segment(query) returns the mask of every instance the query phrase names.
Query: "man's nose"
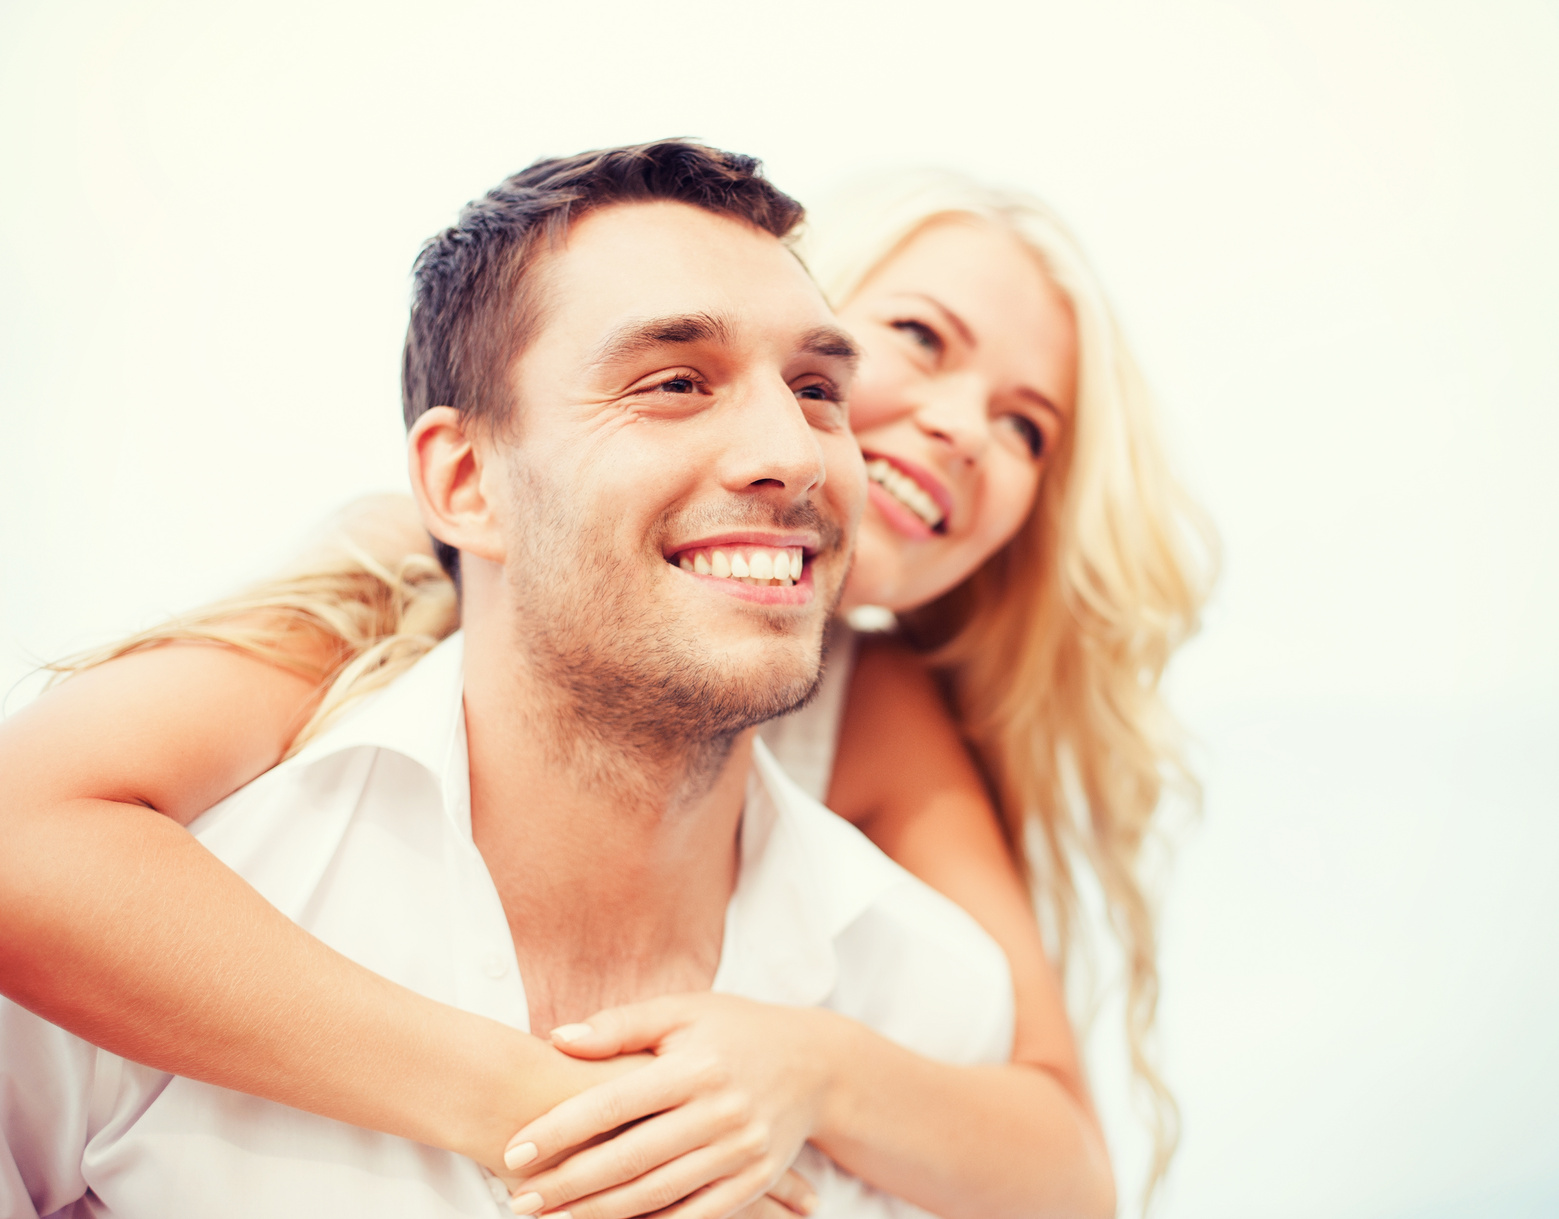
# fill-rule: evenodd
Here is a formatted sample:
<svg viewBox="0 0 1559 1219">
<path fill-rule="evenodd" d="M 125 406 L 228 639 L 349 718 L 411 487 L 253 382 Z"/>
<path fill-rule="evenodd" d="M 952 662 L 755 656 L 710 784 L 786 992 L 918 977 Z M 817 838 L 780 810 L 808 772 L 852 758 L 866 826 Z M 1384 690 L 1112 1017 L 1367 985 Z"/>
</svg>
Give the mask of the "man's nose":
<svg viewBox="0 0 1559 1219">
<path fill-rule="evenodd" d="M 990 440 L 990 423 L 988 415 L 988 389 L 981 377 L 973 373 L 955 373 L 938 378 L 914 414 L 915 421 L 922 431 L 947 446 L 952 455 L 973 462 L 979 459 Z"/>
<path fill-rule="evenodd" d="M 731 491 L 764 490 L 779 493 L 786 501 L 802 499 L 822 485 L 826 476 L 822 447 L 793 390 L 782 381 L 777 386 L 766 385 L 744 398 L 730 424 L 736 429 L 727 451 L 722 480 Z"/>
</svg>

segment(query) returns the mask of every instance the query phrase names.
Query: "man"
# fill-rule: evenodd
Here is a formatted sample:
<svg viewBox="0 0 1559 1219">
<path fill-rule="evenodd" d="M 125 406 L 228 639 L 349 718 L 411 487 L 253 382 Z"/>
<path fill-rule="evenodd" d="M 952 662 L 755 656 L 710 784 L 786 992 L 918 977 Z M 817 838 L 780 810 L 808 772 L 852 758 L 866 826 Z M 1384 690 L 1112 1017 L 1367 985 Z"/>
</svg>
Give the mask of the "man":
<svg viewBox="0 0 1559 1219">
<path fill-rule="evenodd" d="M 420 511 L 461 588 L 463 631 L 302 751 L 193 823 L 200 840 L 314 935 L 396 982 L 506 1023 L 545 1032 L 617 1003 L 713 986 L 766 1001 L 821 1005 L 893 1028 L 913 1048 L 959 1061 L 1000 1060 L 1010 1037 L 1010 998 L 1000 953 L 955 910 L 905 878 L 839 821 L 806 800 L 754 742 L 752 728 L 803 703 L 819 680 L 824 627 L 842 589 L 865 479 L 844 408 L 856 351 L 782 241 L 801 209 L 757 177 L 755 162 L 672 141 L 537 164 L 473 205 L 420 255 L 404 373 L 411 480 Z M 5 1119 L 14 1193 L 41 1215 L 78 1205 L 108 1215 L 491 1214 L 504 1191 L 463 1158 L 112 1059 L 13 1007 L 0 1067 L 31 1086 Z M 806 1165 L 827 1214 L 873 1214 L 891 1205 L 812 1153 Z"/>
</svg>

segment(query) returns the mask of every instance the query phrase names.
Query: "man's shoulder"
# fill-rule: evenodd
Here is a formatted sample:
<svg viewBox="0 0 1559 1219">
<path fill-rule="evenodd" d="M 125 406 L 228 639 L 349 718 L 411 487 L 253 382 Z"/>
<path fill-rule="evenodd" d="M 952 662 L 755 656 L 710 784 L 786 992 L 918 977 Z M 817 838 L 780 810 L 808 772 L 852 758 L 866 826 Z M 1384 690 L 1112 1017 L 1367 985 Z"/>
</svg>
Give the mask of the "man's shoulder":
<svg viewBox="0 0 1559 1219">
<path fill-rule="evenodd" d="M 787 867 L 808 873 L 806 901 L 815 904 L 829 941 L 833 979 L 827 1006 L 858 1019 L 900 1043 L 947 1062 L 1003 1061 L 1010 1055 L 1013 1009 L 1010 969 L 1002 950 L 967 912 L 895 863 L 853 826 L 790 783 L 773 759 L 759 752 L 754 762 L 777 807 L 775 831 L 787 840 L 776 853 Z"/>
<path fill-rule="evenodd" d="M 365 746 L 399 752 L 440 777 L 452 762 L 450 747 L 455 736 L 463 736 L 463 634 L 458 631 L 436 645 L 395 678 L 357 699 L 331 724 L 282 766 L 300 768 L 336 753 Z"/>
<path fill-rule="evenodd" d="M 439 646 L 390 683 L 357 701 L 341 718 L 298 752 L 195 818 L 188 827 L 201 843 L 295 919 L 354 831 L 371 822 L 432 854 L 447 828 L 468 825 L 469 787 L 463 728 L 460 648 L 458 638 Z"/>
</svg>

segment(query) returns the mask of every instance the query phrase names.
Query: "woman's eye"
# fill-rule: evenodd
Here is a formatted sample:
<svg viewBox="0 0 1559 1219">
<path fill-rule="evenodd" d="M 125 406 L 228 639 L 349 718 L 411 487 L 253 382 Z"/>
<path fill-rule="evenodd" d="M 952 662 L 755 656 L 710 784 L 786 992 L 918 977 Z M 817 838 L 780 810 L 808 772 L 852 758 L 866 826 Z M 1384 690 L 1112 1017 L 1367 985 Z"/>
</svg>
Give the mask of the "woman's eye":
<svg viewBox="0 0 1559 1219">
<path fill-rule="evenodd" d="M 913 319 L 898 319 L 889 324 L 892 328 L 910 337 L 913 342 L 931 354 L 940 355 L 946 346 L 941 337 L 932 327 Z"/>
<path fill-rule="evenodd" d="M 1031 458 L 1037 459 L 1044 452 L 1044 433 L 1034 420 L 1023 414 L 1008 414 L 1001 417 L 1001 423 L 1010 428 L 1026 448 Z"/>
<path fill-rule="evenodd" d="M 837 394 L 833 387 L 825 383 L 815 383 L 799 387 L 796 392 L 799 397 L 812 400 L 831 401 L 837 400 Z"/>
</svg>

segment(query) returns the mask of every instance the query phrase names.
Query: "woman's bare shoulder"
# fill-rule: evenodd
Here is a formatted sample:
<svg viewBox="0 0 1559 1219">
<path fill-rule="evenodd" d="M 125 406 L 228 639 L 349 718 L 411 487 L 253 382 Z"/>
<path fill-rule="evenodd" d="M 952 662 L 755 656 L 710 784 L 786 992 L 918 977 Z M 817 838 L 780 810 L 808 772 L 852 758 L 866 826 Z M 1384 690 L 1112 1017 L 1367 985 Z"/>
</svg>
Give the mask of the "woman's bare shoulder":
<svg viewBox="0 0 1559 1219">
<path fill-rule="evenodd" d="M 867 634 L 858 637 L 852 683 L 858 682 L 863 698 L 890 700 L 897 695 L 913 695 L 916 700 L 929 699 L 940 705 L 940 695 L 922 656 L 902 640 L 892 635 L 880 634 Z M 855 695 L 856 689 L 854 683 L 850 694 Z"/>
<path fill-rule="evenodd" d="M 919 655 L 906 644 L 890 637 L 864 638 L 857 649 L 829 794 L 829 807 L 858 824 L 888 803 L 925 790 L 926 783 L 980 786 L 953 720 L 934 679 Z"/>
</svg>

